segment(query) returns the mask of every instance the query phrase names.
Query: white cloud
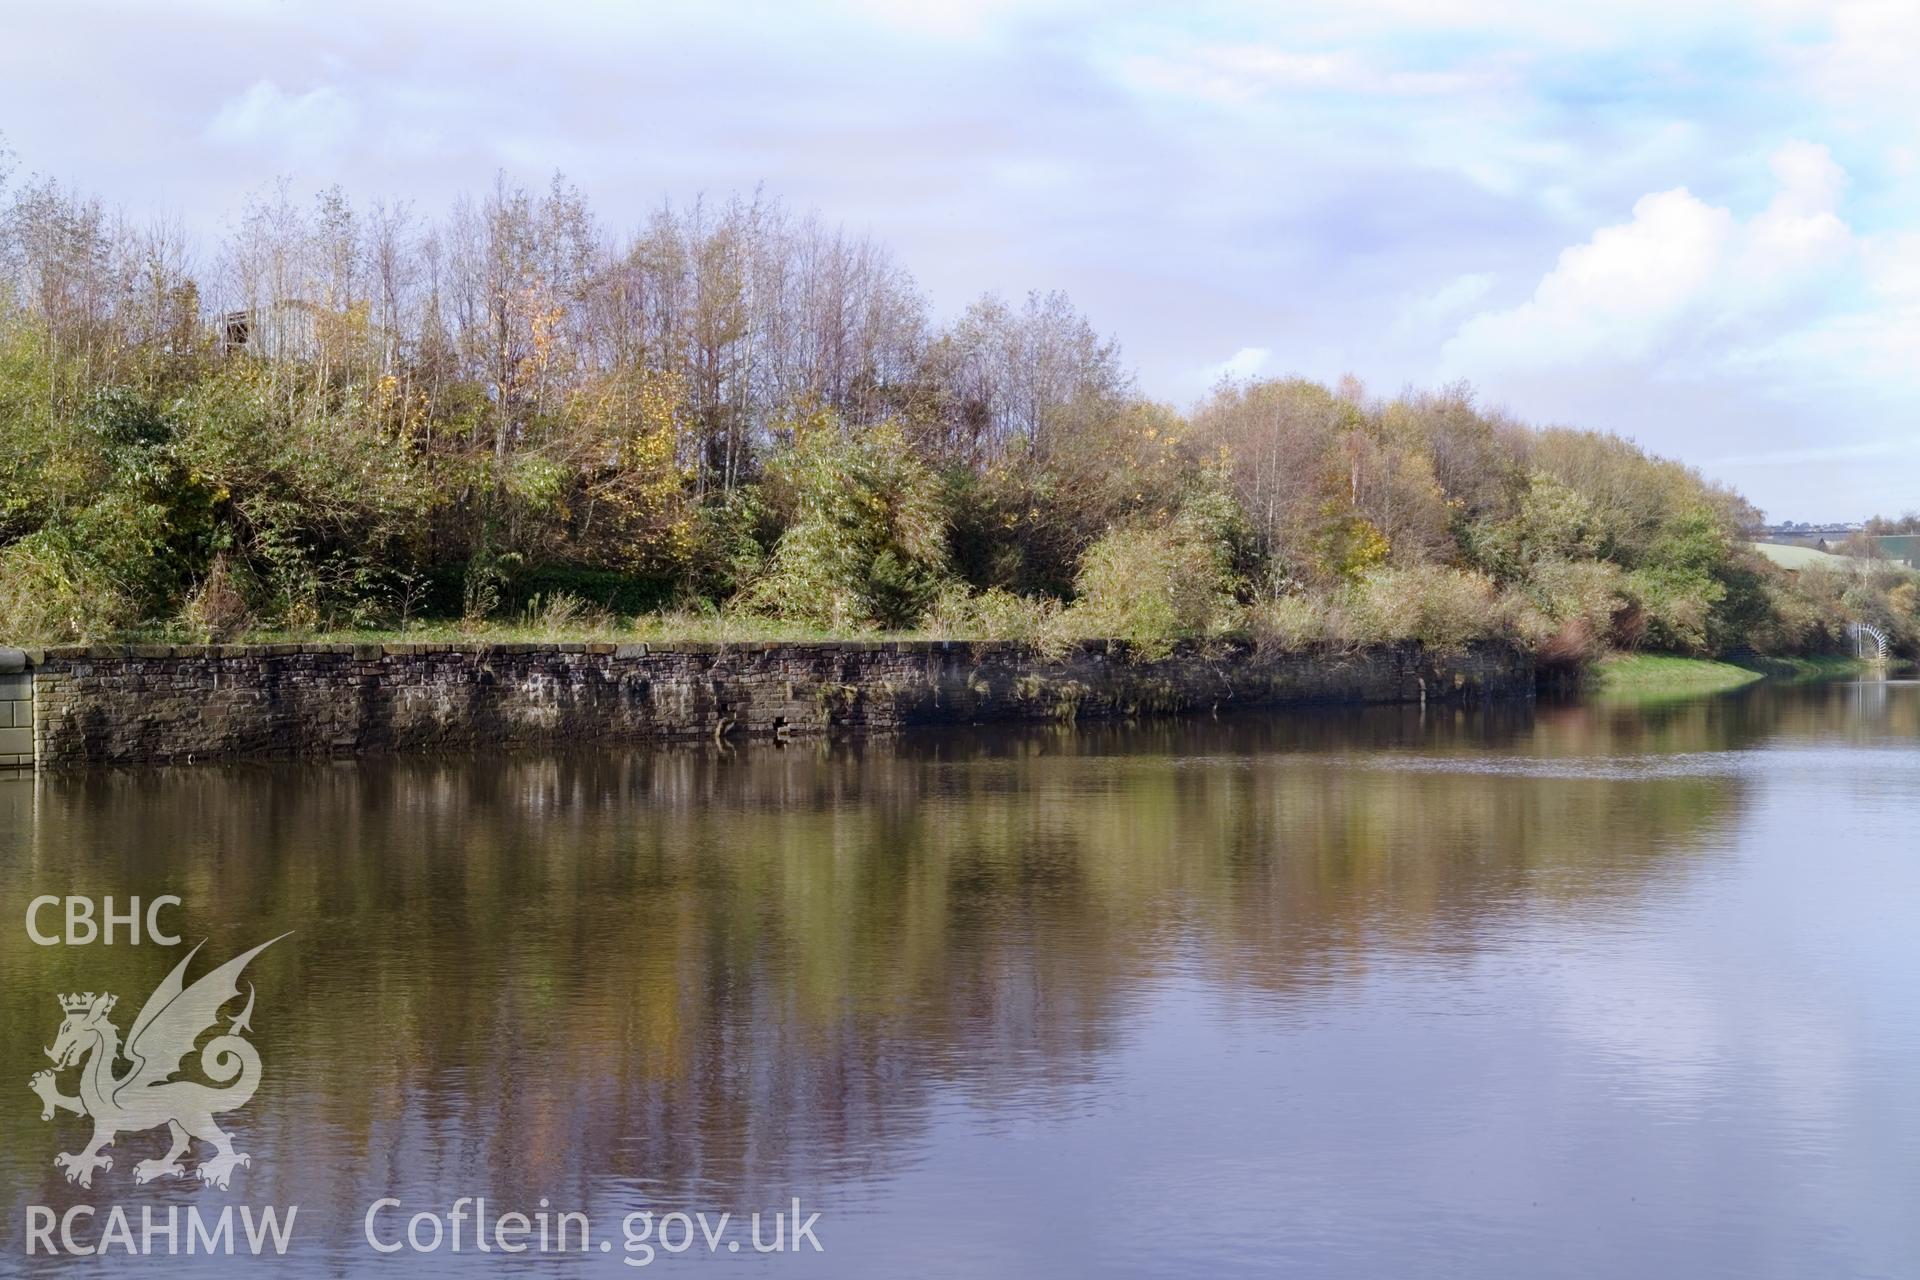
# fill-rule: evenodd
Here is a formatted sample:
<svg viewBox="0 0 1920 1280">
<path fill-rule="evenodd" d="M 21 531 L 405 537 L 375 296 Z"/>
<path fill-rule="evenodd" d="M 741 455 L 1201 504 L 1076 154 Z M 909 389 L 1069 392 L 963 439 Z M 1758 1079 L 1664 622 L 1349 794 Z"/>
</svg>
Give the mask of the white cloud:
<svg viewBox="0 0 1920 1280">
<path fill-rule="evenodd" d="M 289 94 L 272 80 L 258 80 L 240 94 L 222 103 L 205 129 L 211 142 L 242 147 L 262 146 L 298 154 L 308 154 L 336 149 L 346 143 L 355 131 L 358 114 L 351 99 L 333 86 L 322 86 L 301 94 Z"/>
<path fill-rule="evenodd" d="M 1906 398 L 1920 392 L 1920 364 L 1914 357 L 1920 349 L 1920 232 L 1901 232 L 1863 239 L 1858 249 L 1865 293 L 1858 305 L 1832 313 L 1798 330 L 1785 333 L 1749 354 L 1751 361 L 1794 369 L 1810 383 L 1865 382 Z M 1905 446 L 1911 450 L 1915 441 L 1909 428 Z"/>
<path fill-rule="evenodd" d="M 1200 45 L 1178 52 L 1153 52 L 1121 59 L 1118 67 L 1123 78 L 1137 88 L 1228 104 L 1249 102 L 1274 93 L 1327 91 L 1397 97 L 1446 95 L 1489 86 L 1495 81 L 1488 73 L 1469 70 L 1426 71 L 1398 69 L 1345 50 L 1302 51 L 1265 43 Z"/>
<path fill-rule="evenodd" d="M 1852 233 L 1835 211 L 1847 176 L 1824 147 L 1797 140 L 1779 148 L 1772 160 L 1772 169 L 1779 187 L 1773 202 L 1747 227 L 1744 261 L 1736 265 L 1748 279 L 1789 277 L 1830 263 L 1848 251 Z"/>
<path fill-rule="evenodd" d="M 1555 268 L 1544 277 L 1529 300 L 1509 310 L 1482 313 L 1465 323 L 1446 347 L 1447 356 L 1472 364 L 1487 362 L 1522 365 L 1576 363 L 1599 357 L 1642 359 L 1720 270 L 1736 226 L 1728 211 L 1708 206 L 1683 187 L 1641 197 L 1629 222 L 1599 229 L 1589 241 L 1563 251 Z"/>
<path fill-rule="evenodd" d="M 1443 332 L 1454 324 L 1492 289 L 1496 279 L 1492 273 L 1470 273 L 1457 275 L 1436 289 L 1408 300 L 1400 308 L 1392 324 L 1390 335 L 1397 341 L 1431 339 L 1437 330 Z"/>
<path fill-rule="evenodd" d="M 1886 113 L 1886 95 L 1910 95 L 1915 65 L 1920 61 L 1920 7 L 1907 0 L 1797 0 L 1786 7 L 1799 11 L 1799 17 L 1822 24 L 1824 38 L 1813 42 L 1803 58 L 1812 88 L 1832 99 L 1864 104 L 1876 115 L 1901 116 L 1901 112 Z"/>
<path fill-rule="evenodd" d="M 1630 220 L 1598 229 L 1587 241 L 1565 249 L 1528 300 L 1508 309 L 1483 312 L 1464 323 L 1443 350 L 1449 365 L 1469 370 L 1550 368 L 1599 363 L 1655 363 L 1681 351 L 1695 358 L 1716 347 L 1728 358 L 1808 321 L 1795 305 L 1829 287 L 1856 256 L 1858 245 L 1836 208 L 1846 177 L 1823 146 L 1794 141 L 1776 151 L 1771 164 L 1778 189 L 1770 205 L 1743 223 L 1728 208 L 1707 204 L 1682 186 L 1638 199 Z"/>
<path fill-rule="evenodd" d="M 1250 378 L 1264 371 L 1271 361 L 1271 350 L 1259 347 L 1242 347 L 1226 360 L 1200 370 L 1202 382 L 1209 385 L 1224 379 Z"/>
</svg>

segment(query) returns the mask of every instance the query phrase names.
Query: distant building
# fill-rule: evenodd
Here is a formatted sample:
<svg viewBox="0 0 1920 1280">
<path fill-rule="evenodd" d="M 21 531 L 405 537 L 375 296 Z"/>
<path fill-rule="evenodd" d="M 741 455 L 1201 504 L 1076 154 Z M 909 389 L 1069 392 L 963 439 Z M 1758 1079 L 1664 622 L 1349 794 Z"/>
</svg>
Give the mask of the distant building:
<svg viewBox="0 0 1920 1280">
<path fill-rule="evenodd" d="M 1789 521 L 1761 528 L 1761 541 L 1780 544 L 1824 548 L 1822 543 L 1838 543 L 1851 534 L 1861 531 L 1864 526 L 1862 522 L 1813 523 Z"/>
<path fill-rule="evenodd" d="M 1920 534 L 1900 534 L 1896 535 L 1876 535 L 1873 540 L 1879 552 L 1889 560 L 1902 564 L 1909 568 L 1920 568 Z"/>
<path fill-rule="evenodd" d="M 220 347 L 223 353 L 244 353 L 268 359 L 304 360 L 312 358 L 318 350 L 317 333 L 322 309 L 310 303 L 288 300 L 262 307 L 232 311 L 224 314 L 218 323 Z"/>
</svg>

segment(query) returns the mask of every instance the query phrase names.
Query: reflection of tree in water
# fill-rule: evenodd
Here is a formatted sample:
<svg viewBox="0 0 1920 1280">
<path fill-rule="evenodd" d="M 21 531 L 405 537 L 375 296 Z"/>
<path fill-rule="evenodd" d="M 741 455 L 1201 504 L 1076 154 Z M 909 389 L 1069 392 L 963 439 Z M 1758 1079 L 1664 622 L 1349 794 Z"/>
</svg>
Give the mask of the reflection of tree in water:
<svg viewBox="0 0 1920 1280">
<path fill-rule="evenodd" d="M 1699 775 L 1632 784 L 1535 772 L 1448 772 L 1448 761 L 1712 749 L 1765 734 L 1769 716 L 1698 705 L 1664 719 L 1552 708 L 1484 713 L 1405 709 L 1000 734 L 932 733 L 881 743 L 715 752 L 681 751 L 90 775 L 38 784 L 32 837 L 4 855 L 10 884 L 182 895 L 213 956 L 290 927 L 298 941 L 261 958 L 259 1040 L 269 1070 L 245 1136 L 260 1153 L 247 1198 L 316 1202 L 347 1213 L 389 1189 L 586 1199 L 607 1176 L 639 1183 L 650 1198 L 748 1206 L 800 1183 L 884 1169 L 921 1134 L 933 1094 L 1065 1103 L 1094 1072 L 1145 978 L 1191 959 L 1223 986 L 1278 994 L 1340 984 L 1392 949 L 1468 953 L 1522 892 L 1578 901 L 1632 892 L 1657 863 L 1731 815 L 1738 779 Z M 158 948 L 40 950 L 0 930 L 10 1060 L 25 1061 L 51 1034 L 61 984 L 143 996 L 178 956 Z M 24 1106 L 4 1110 L 10 1179 L 39 1195 L 50 1131 Z M 1435 764 L 1421 771 L 1382 766 L 1404 756 Z"/>
</svg>

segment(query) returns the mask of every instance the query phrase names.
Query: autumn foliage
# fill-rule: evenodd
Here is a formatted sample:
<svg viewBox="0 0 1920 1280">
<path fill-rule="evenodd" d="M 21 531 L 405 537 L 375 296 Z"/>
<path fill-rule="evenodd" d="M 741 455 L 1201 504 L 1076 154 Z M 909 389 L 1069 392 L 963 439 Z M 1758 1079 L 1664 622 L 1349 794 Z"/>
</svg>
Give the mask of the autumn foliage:
<svg viewBox="0 0 1920 1280">
<path fill-rule="evenodd" d="M 1529 428 L 1479 406 L 1465 387 L 1384 399 L 1295 379 L 1223 384 L 1186 414 L 1140 396 L 1118 350 L 1060 294 L 981 298 L 944 324 L 884 247 L 758 197 L 661 211 L 625 233 L 600 223 L 577 190 L 559 178 L 538 192 L 502 181 L 437 218 L 328 191 L 309 204 L 278 189 L 255 201 L 203 261 L 178 230 L 135 227 L 51 181 L 15 184 L 0 215 L 0 631 L 7 640 L 392 628 L 438 618 L 480 628 L 516 619 L 549 632 L 667 609 L 737 625 L 853 631 L 926 627 L 1038 639 L 1111 634 L 1152 650 L 1184 638 L 1242 634 L 1292 646 L 1409 638 L 1445 647 L 1492 634 L 1520 637 L 1553 661 L 1578 662 L 1610 645 L 1693 651 L 1832 647 L 1847 617 L 1869 615 L 1911 640 L 1915 593 L 1896 578 L 1801 582 L 1751 556 L 1744 537 L 1757 516 L 1738 496 L 1610 435 Z"/>
</svg>

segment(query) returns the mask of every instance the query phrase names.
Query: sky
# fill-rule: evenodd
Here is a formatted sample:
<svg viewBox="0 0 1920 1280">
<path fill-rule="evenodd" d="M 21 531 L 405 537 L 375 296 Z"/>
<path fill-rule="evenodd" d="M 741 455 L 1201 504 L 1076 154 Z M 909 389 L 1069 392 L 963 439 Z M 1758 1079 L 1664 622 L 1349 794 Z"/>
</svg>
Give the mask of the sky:
<svg viewBox="0 0 1920 1280">
<path fill-rule="evenodd" d="M 613 228 L 631 227 L 662 201 L 761 189 L 890 245 L 944 317 L 985 291 L 1065 290 L 1124 350 L 1147 394 L 1187 407 L 1222 376 L 1355 376 L 1376 393 L 1469 380 L 1481 401 L 1531 421 L 1610 429 L 1736 486 L 1776 519 L 1841 520 L 1920 509 L 1920 110 L 1908 105 L 1920 74 L 1920 4 L 1910 0 L 1604 0 L 1573 6 L 1525 0 L 1305 0 L 1286 4 L 1040 0 L 505 4 L 482 0 L 174 0 L 167 5 L 70 0 L 12 7 L 0 51 L 0 132 L 18 167 L 100 195 L 132 217 L 175 217 L 214 245 L 249 195 L 285 178 L 297 193 L 332 186 L 438 209 L 501 172 L 535 185 L 562 169 Z"/>
</svg>

